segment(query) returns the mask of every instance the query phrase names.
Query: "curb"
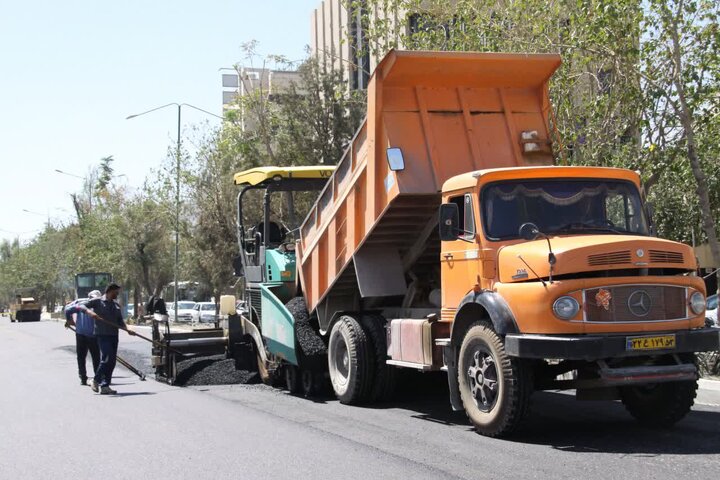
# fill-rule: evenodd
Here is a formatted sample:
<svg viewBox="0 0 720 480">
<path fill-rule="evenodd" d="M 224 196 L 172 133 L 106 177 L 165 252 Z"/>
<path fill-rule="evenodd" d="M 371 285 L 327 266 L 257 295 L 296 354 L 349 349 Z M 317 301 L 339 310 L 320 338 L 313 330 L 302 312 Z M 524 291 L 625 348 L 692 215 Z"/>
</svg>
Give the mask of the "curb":
<svg viewBox="0 0 720 480">
<path fill-rule="evenodd" d="M 720 380 L 716 380 L 704 379 L 700 378 L 699 381 L 699 388 L 704 390 L 720 392 Z"/>
</svg>

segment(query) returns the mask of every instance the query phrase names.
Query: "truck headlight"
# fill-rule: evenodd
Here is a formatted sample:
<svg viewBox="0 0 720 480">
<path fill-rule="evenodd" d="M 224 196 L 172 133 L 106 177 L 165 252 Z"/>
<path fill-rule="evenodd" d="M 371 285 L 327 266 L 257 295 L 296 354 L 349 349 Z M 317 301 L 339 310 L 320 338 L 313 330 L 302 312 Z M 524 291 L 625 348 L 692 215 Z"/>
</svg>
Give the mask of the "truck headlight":
<svg viewBox="0 0 720 480">
<path fill-rule="evenodd" d="M 701 292 L 696 292 L 691 295 L 690 300 L 690 306 L 692 311 L 697 315 L 701 314 L 705 311 L 706 303 L 705 297 Z"/>
<path fill-rule="evenodd" d="M 580 307 L 578 301 L 572 297 L 568 296 L 562 296 L 555 301 L 553 305 L 553 311 L 555 315 L 559 318 L 564 320 L 568 320 L 576 316 L 578 312 Z"/>
</svg>

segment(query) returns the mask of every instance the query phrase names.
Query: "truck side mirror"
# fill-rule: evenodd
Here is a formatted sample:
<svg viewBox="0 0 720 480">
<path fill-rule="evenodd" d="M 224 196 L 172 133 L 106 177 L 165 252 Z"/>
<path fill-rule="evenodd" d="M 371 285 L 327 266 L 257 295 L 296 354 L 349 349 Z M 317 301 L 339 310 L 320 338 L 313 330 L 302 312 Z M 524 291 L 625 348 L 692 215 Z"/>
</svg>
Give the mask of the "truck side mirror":
<svg viewBox="0 0 720 480">
<path fill-rule="evenodd" d="M 404 162 L 404 158 L 402 152 L 400 148 L 387 148 L 387 158 L 390 170 L 395 171 L 402 171 L 405 167 Z"/>
<path fill-rule="evenodd" d="M 454 203 L 446 203 L 440 205 L 439 216 L 439 235 L 441 241 L 453 241 L 458 239 L 459 225 L 459 212 L 458 205 Z"/>
<path fill-rule="evenodd" d="M 518 236 L 528 241 L 535 240 L 540 234 L 539 228 L 534 223 L 529 222 L 522 224 L 519 228 L 518 232 Z"/>
</svg>

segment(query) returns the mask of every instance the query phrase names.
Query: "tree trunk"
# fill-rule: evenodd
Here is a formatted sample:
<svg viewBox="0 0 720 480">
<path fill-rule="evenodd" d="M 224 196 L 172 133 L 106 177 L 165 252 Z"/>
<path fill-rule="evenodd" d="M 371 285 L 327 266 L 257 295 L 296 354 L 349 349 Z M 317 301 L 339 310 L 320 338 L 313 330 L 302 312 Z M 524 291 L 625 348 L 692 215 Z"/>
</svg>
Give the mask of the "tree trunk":
<svg viewBox="0 0 720 480">
<path fill-rule="evenodd" d="M 149 295 L 153 295 L 153 290 L 151 286 L 149 271 L 149 263 L 146 255 L 144 251 L 145 247 L 144 243 L 141 242 L 136 244 L 136 248 L 138 253 L 138 258 L 140 263 L 142 274 L 142 280 L 143 286 Z"/>
<path fill-rule="evenodd" d="M 287 222 L 290 228 L 295 229 L 298 225 L 296 219 L 296 215 L 294 201 L 293 192 L 289 191 L 290 192 L 285 192 L 287 204 L 287 211 L 288 213 L 287 218 Z"/>
<path fill-rule="evenodd" d="M 138 319 L 138 315 L 140 310 L 140 305 L 139 305 L 141 297 L 140 294 L 139 287 L 137 283 L 134 284 L 133 293 L 133 317 Z"/>
<path fill-rule="evenodd" d="M 677 22 L 671 22 L 670 30 L 673 47 L 673 59 L 675 63 L 675 70 L 673 78 L 673 83 L 677 91 L 679 104 L 675 108 L 680 119 L 685 134 L 687 154 L 697 186 L 696 192 L 698 196 L 704 232 L 707 236 L 715 268 L 720 267 L 720 245 L 718 241 L 715 224 L 712 214 L 711 204 L 709 196 L 707 179 L 701 165 L 697 150 L 692 114 L 688 105 L 684 85 L 681 80 L 682 60 Z M 717 275 L 720 282 L 720 270 Z"/>
</svg>

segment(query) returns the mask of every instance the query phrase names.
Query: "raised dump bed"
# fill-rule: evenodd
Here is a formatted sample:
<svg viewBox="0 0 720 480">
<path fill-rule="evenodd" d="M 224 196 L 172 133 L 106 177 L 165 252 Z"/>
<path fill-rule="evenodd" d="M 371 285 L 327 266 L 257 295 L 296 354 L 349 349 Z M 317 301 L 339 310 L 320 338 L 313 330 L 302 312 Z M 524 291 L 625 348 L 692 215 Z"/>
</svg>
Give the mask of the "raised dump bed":
<svg viewBox="0 0 720 480">
<path fill-rule="evenodd" d="M 368 88 L 368 115 L 301 228 L 299 255 L 301 282 L 309 310 L 317 312 L 321 330 L 326 330 L 335 312 L 358 309 L 361 301 L 406 295 L 409 278 L 428 276 L 428 269 L 437 269 L 440 247 L 437 231 L 437 212 L 442 184 L 450 177 L 478 169 L 552 164 L 549 116 L 548 80 L 560 63 L 560 56 L 548 54 L 516 54 L 392 51 L 378 66 Z"/>
</svg>

